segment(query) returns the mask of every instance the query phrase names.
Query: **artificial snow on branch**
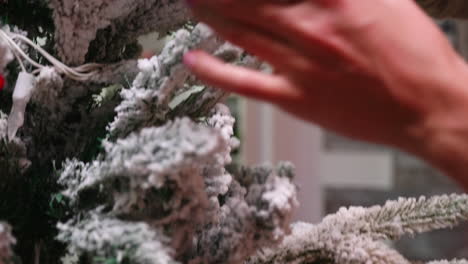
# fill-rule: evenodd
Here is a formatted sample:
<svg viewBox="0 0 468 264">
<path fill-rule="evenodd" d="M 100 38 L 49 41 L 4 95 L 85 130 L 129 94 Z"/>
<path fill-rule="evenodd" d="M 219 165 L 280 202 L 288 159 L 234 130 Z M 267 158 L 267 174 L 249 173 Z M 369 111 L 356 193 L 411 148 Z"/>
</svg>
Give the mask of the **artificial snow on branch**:
<svg viewBox="0 0 468 264">
<path fill-rule="evenodd" d="M 131 263 L 154 264 L 177 264 L 171 257 L 171 249 L 163 245 L 163 241 L 167 241 L 169 239 L 163 235 L 158 233 L 145 223 L 126 222 L 121 220 L 100 215 L 99 212 L 91 212 L 77 222 L 71 221 L 65 224 L 61 224 L 57 227 L 62 231 L 57 239 L 69 244 L 67 255 L 62 258 L 62 263 L 67 264 L 78 264 L 80 259 L 90 263 Z"/>
<path fill-rule="evenodd" d="M 17 242 L 14 238 L 11 233 L 11 227 L 8 225 L 4 223 L 0 222 L 0 264 L 8 264 L 13 263 L 13 259 L 14 255 L 12 248 L 12 246 Z"/>
<path fill-rule="evenodd" d="M 131 88 L 122 90 L 121 95 L 123 99 L 121 103 L 116 109 L 117 115 L 114 121 L 109 125 L 109 131 L 112 137 L 118 137 L 127 135 L 130 131 L 134 131 L 146 126 L 157 125 L 162 123 L 167 120 L 170 109 L 169 105 L 174 96 L 183 89 L 186 82 L 191 75 L 188 69 L 183 65 L 182 58 L 184 53 L 193 48 L 200 48 L 212 53 L 216 51 L 224 42 L 218 37 L 206 26 L 202 24 L 198 24 L 192 32 L 182 29 L 176 32 L 172 40 L 168 42 L 162 52 L 159 56 L 155 56 L 149 60 L 140 60 L 138 65 L 141 72 L 136 78 Z"/>
<path fill-rule="evenodd" d="M 252 170 L 244 169 L 237 172 L 234 180 L 224 167 L 231 162 L 230 151 L 239 144 L 232 138 L 234 121 L 226 107 L 219 104 L 206 121 L 208 126 L 195 124 L 187 119 L 182 119 L 158 128 L 147 128 L 138 133 L 119 140 L 105 143 L 105 153 L 102 160 L 87 164 L 70 160 L 64 167 L 60 182 L 69 187 L 64 194 L 71 199 L 71 203 L 84 210 L 105 205 L 113 209 L 107 214 L 137 221 L 144 221 L 158 231 L 162 226 L 165 234 L 171 237 L 170 246 L 177 249 L 176 258 L 205 263 L 219 263 L 222 259 L 226 263 L 234 263 L 242 260 L 253 253 L 258 246 L 266 246 L 278 243 L 288 231 L 288 226 L 292 212 L 297 204 L 295 187 L 291 182 L 292 169 L 290 165 L 282 165 L 276 172 L 267 166 Z M 195 244 L 188 243 L 192 234 Z M 221 196 L 225 196 L 223 204 L 218 201 Z M 213 239 L 222 242 L 213 244 Z M 219 253 L 213 255 L 214 250 Z"/>
<path fill-rule="evenodd" d="M 297 205 L 296 194 L 296 186 L 290 181 L 294 170 L 289 163 L 284 163 L 275 168 L 267 165 L 251 168 L 237 168 L 232 172 L 233 178 L 228 187 L 222 203 L 214 199 L 213 208 L 214 219 L 200 230 L 197 241 L 197 259 L 202 263 L 226 263 L 231 264 L 240 263 L 255 252 L 258 248 L 272 246 L 282 241 L 283 237 L 289 233 L 289 226 L 294 210 Z"/>
<path fill-rule="evenodd" d="M 58 53 L 65 62 L 74 65 L 84 64 L 88 52 L 94 52 L 94 61 L 118 61 L 126 58 L 118 57 L 127 44 L 134 43 L 139 36 L 153 32 L 158 32 L 164 34 L 183 25 L 190 16 L 190 11 L 186 8 L 184 0 L 116 0 L 112 1 L 100 0 L 51 0 L 48 5 L 53 9 Z M 127 55 L 133 59 L 137 53 Z M 94 39 L 95 43 L 91 44 Z"/>
<path fill-rule="evenodd" d="M 247 67 L 261 68 L 262 62 L 218 37 L 205 25 L 195 23 L 182 0 L 0 0 L 1 22 L 15 24 L 0 31 L 0 74 L 7 77 L 7 86 L 0 93 L 0 195 L 2 218 L 10 223 L 18 240 L 14 247 L 23 263 L 106 264 L 150 264 L 325 263 L 389 263 L 407 264 L 405 258 L 384 243 L 386 239 L 399 239 L 403 235 L 450 227 L 466 219 L 466 196 L 445 196 L 426 199 L 404 199 L 388 203 L 382 207 L 344 209 L 318 225 L 300 224 L 290 225 L 294 210 L 297 206 L 297 189 L 293 182 L 294 168 L 288 163 L 250 167 L 233 164 L 232 152 L 239 147 L 240 141 L 234 135 L 235 119 L 228 108 L 220 102 L 228 95 L 223 91 L 204 85 L 182 63 L 183 54 L 193 48 L 202 49 L 227 62 Z M 161 53 L 149 59 L 136 60 L 141 50 L 136 38 L 151 31 L 169 39 Z M 420 0 L 420 4 L 437 16 L 461 15 L 466 6 L 459 0 L 448 1 Z M 11 248 L 15 241 L 6 225 L 0 223 L 0 257 L 13 255 Z M 21 94 L 27 87 L 13 88 L 20 70 L 34 75 L 35 85 L 31 92 Z M 463 259 L 433 263 L 466 263 Z M 6 259 L 0 258 L 0 264 L 6 264 Z M 20 122 L 6 122 L 9 118 Z M 18 63 L 9 63 L 15 58 Z"/>
<path fill-rule="evenodd" d="M 102 159 L 86 165 L 75 161 L 66 163 L 60 181 L 69 188 L 64 192 L 78 208 L 90 208 L 97 207 L 104 203 L 112 206 L 112 214 L 144 220 L 159 225 L 178 222 L 178 219 L 190 219 L 193 223 L 198 216 L 197 208 L 203 208 L 206 200 L 203 191 L 203 181 L 202 176 L 203 168 L 214 162 L 216 152 L 225 144 L 214 130 L 195 124 L 186 118 L 167 123 L 164 127 L 145 129 L 115 143 L 109 142 L 104 144 L 105 151 Z M 90 200 L 90 194 L 96 198 Z"/>
<path fill-rule="evenodd" d="M 6 191 L 2 188 L 8 188 L 8 184 L 9 180 L 13 180 L 20 175 L 22 175 L 29 167 L 31 163 L 27 158 L 27 150 L 25 144 L 17 137 L 8 137 L 8 116 L 0 111 L 0 168 L 2 168 L 0 176 L 1 181 L 0 184 L 0 191 Z"/>
<path fill-rule="evenodd" d="M 460 260 L 454 259 L 456 260 L 449 260 L 451 261 L 446 260 L 438 261 L 433 261 L 426 263 L 429 264 L 468 264 L 468 260 Z"/>
<path fill-rule="evenodd" d="M 468 264 L 468 260 L 460 259 L 456 259 L 452 260 L 445 260 L 433 261 L 426 263 L 429 264 Z"/>
<path fill-rule="evenodd" d="M 412 235 L 433 230 L 452 227 L 468 219 L 468 195 L 437 196 L 427 199 L 423 197 L 417 199 L 411 198 L 388 202 L 383 206 L 376 206 L 368 208 L 357 207 L 345 208 L 340 209 L 338 213 L 328 216 L 318 225 L 299 223 L 294 225 L 292 235 L 286 238 L 279 248 L 265 249 L 247 263 L 251 264 L 274 263 L 321 263 L 322 260 L 327 259 L 332 263 L 409 263 L 390 248 L 382 249 L 386 246 L 379 241 L 398 239 L 405 235 Z M 465 259 L 454 263 L 464 263 Z"/>
<path fill-rule="evenodd" d="M 1 38 L 0 39 L 0 74 L 4 73 L 5 69 L 5 68 L 14 58 L 14 57 L 9 47 L 8 43 Z"/>
</svg>

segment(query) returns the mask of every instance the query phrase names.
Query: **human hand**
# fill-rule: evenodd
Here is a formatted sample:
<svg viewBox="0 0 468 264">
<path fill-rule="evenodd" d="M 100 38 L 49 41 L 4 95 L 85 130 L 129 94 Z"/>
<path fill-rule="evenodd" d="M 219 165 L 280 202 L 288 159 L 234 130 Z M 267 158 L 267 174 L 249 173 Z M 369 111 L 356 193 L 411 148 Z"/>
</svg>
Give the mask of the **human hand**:
<svg viewBox="0 0 468 264">
<path fill-rule="evenodd" d="M 464 86 L 467 82 L 468 71 L 466 66 L 434 23 L 410 0 L 302 0 L 291 2 L 268 0 L 192 0 L 191 5 L 197 18 L 211 25 L 220 35 L 270 63 L 276 71 L 271 75 L 226 64 L 200 51 L 193 51 L 185 55 L 185 62 L 200 79 L 226 90 L 271 102 L 301 118 L 354 138 L 398 147 L 432 161 L 442 159 L 440 149 L 445 147 L 440 141 L 448 131 L 463 133 L 468 141 L 468 129 L 459 125 L 466 122 L 468 91 Z"/>
</svg>

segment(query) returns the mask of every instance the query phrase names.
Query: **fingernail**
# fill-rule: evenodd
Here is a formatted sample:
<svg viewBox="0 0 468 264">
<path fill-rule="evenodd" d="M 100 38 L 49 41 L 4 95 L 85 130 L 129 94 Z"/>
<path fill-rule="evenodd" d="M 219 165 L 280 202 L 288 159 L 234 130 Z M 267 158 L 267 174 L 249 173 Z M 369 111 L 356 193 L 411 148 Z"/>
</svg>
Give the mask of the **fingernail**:
<svg viewBox="0 0 468 264">
<path fill-rule="evenodd" d="M 191 51 L 188 52 L 184 54 L 183 60 L 184 64 L 185 64 L 190 67 L 194 66 L 196 63 L 196 55 Z"/>
</svg>

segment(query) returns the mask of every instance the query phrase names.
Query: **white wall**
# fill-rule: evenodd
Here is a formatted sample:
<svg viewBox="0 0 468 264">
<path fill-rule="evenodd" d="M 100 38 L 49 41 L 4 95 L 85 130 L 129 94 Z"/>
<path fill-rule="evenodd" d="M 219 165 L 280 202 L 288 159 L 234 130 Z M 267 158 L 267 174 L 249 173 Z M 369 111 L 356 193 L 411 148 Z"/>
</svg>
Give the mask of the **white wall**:
<svg viewBox="0 0 468 264">
<path fill-rule="evenodd" d="M 367 188 L 377 190 L 392 190 L 394 183 L 394 159 L 391 151 L 337 151 L 329 152 L 321 151 L 319 160 L 320 164 L 320 169 L 319 173 L 323 187 L 346 188 Z"/>
</svg>

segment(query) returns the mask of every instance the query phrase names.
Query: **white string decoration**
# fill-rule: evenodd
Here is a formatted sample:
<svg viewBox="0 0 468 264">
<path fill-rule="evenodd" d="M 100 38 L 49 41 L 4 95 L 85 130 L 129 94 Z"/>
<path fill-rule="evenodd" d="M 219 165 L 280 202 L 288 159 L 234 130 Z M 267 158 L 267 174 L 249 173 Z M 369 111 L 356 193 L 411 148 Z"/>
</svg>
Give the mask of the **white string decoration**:
<svg viewBox="0 0 468 264">
<path fill-rule="evenodd" d="M 27 105 L 29 102 L 35 89 L 36 77 L 46 66 L 43 65 L 31 59 L 15 41 L 15 40 L 20 41 L 28 45 L 37 51 L 46 59 L 50 62 L 57 72 L 73 80 L 83 82 L 87 81 L 98 74 L 103 66 L 102 64 L 95 63 L 85 64 L 77 67 L 71 68 L 55 58 L 41 47 L 23 35 L 11 32 L 0 29 L 0 39 L 4 40 L 10 48 L 12 52 L 19 64 L 22 70 L 19 74 L 18 77 L 13 94 L 13 105 L 8 120 L 8 137 L 10 141 L 15 137 L 17 132 L 24 124 L 24 116 Z M 28 73 L 28 71 L 23 60 L 29 63 L 32 67 L 37 68 Z"/>
<path fill-rule="evenodd" d="M 37 74 L 44 66 L 30 58 L 23 50 L 14 40 L 19 40 L 30 46 L 40 53 L 45 58 L 51 63 L 58 73 L 63 74 L 69 78 L 73 80 L 80 81 L 87 81 L 94 76 L 99 73 L 99 70 L 104 66 L 103 64 L 93 63 L 85 64 L 77 67 L 71 68 L 55 58 L 46 51 L 41 47 L 32 41 L 28 38 L 20 34 L 5 31 L 0 28 L 0 38 L 4 39 L 8 43 L 20 65 L 23 71 L 27 72 L 26 68 L 22 60 L 25 60 L 37 69 L 32 72 L 33 74 Z"/>
<path fill-rule="evenodd" d="M 35 76 L 22 70 L 18 76 L 15 88 L 13 94 L 13 105 L 7 122 L 8 138 L 11 141 L 15 137 L 17 132 L 19 128 L 21 128 L 24 122 L 24 116 L 27 105 L 32 95 L 35 85 Z"/>
</svg>

